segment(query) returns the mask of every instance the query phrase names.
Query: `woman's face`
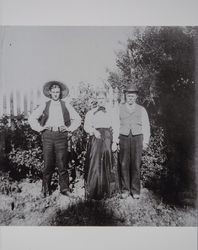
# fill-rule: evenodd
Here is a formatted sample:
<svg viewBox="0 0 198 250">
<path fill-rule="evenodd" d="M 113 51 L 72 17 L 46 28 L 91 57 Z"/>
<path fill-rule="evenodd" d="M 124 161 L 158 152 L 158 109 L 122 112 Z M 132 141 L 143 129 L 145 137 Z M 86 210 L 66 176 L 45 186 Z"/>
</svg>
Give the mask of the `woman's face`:
<svg viewBox="0 0 198 250">
<path fill-rule="evenodd" d="M 107 99 L 105 95 L 101 93 L 101 95 L 100 93 L 97 97 L 97 100 L 98 106 L 103 106 L 104 107 L 106 105 Z"/>
</svg>

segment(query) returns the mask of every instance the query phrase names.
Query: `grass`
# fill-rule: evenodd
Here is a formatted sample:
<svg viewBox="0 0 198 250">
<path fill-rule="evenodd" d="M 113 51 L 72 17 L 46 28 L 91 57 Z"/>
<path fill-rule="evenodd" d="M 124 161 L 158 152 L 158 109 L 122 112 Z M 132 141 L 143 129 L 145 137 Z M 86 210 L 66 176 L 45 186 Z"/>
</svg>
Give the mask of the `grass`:
<svg viewBox="0 0 198 250">
<path fill-rule="evenodd" d="M 80 200 L 79 202 L 75 202 L 71 204 L 68 208 L 62 211 L 60 209 L 56 214 L 56 215 L 53 219 L 51 225 L 60 226 L 111 226 L 118 225 L 124 222 L 121 218 L 117 218 L 114 213 L 113 210 L 107 207 L 104 201 L 88 201 Z"/>
<path fill-rule="evenodd" d="M 162 200 L 162 197 L 156 195 L 151 191 L 145 188 L 142 189 L 140 200 L 134 200 L 131 196 L 125 199 L 121 199 L 118 194 L 109 199 L 98 201 L 88 201 L 84 199 L 84 194 L 83 181 L 81 180 L 76 183 L 73 193 L 75 198 L 71 199 L 60 194 L 58 189 L 48 198 L 42 199 L 40 194 L 41 188 L 41 180 L 31 184 L 28 180 L 23 180 L 22 182 L 12 185 L 13 188 L 8 191 L 5 187 L 9 186 L 7 182 L 6 184 L 0 193 L 0 225 L 28 225 L 37 226 L 41 225 L 48 226 L 197 226 L 197 209 L 189 206 L 183 207 L 168 204 Z"/>
</svg>

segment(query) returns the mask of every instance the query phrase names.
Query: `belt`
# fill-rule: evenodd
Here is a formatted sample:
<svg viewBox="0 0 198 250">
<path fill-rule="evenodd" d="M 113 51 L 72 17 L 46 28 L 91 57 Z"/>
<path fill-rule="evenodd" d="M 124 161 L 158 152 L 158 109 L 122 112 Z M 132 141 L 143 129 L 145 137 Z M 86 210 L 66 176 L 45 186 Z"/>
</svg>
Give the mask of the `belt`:
<svg viewBox="0 0 198 250">
<path fill-rule="evenodd" d="M 140 134 L 135 134 L 135 135 L 130 132 L 128 135 L 120 134 L 120 136 L 129 137 L 133 137 L 143 135 L 142 133 Z"/>
<path fill-rule="evenodd" d="M 71 137 L 72 133 L 71 135 L 72 132 L 68 131 L 61 131 L 61 127 L 57 126 L 51 126 L 53 127 L 48 126 L 43 132 L 47 131 L 56 132 L 63 133 L 67 133 L 67 136 L 70 137 Z"/>
<path fill-rule="evenodd" d="M 55 127 L 49 127 L 49 131 L 60 132 L 61 132 L 61 127 L 53 126 Z"/>
</svg>

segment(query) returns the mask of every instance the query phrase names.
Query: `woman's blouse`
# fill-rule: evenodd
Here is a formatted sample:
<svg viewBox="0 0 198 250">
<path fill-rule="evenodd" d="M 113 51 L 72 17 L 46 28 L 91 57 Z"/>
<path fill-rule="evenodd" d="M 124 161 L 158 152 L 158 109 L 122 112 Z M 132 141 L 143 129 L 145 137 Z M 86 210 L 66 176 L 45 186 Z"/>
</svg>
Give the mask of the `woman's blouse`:
<svg viewBox="0 0 198 250">
<path fill-rule="evenodd" d="M 113 142 L 119 143 L 118 142 L 120 121 L 119 120 L 119 113 L 115 109 L 108 107 L 102 108 L 104 107 L 97 107 L 93 109 L 89 111 L 88 111 L 85 117 L 84 127 L 85 131 L 91 135 L 95 134 L 94 133 L 94 130 L 98 128 L 112 128 L 113 134 Z"/>
</svg>

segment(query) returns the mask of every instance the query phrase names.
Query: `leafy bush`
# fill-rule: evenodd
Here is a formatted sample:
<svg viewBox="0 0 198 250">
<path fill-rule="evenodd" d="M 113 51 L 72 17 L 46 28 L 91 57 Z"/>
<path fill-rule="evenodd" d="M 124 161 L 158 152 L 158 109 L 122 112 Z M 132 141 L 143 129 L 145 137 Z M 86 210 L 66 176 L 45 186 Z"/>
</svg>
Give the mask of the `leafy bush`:
<svg viewBox="0 0 198 250">
<path fill-rule="evenodd" d="M 43 156 L 42 143 L 40 134 L 32 130 L 25 117 L 23 116 L 13 118 L 12 121 L 13 127 L 10 126 L 10 117 L 4 116 L 0 121 L 1 129 L 6 135 L 5 145 L 6 158 L 7 164 L 6 171 L 10 173 L 10 176 L 17 180 L 24 178 L 29 178 L 33 180 L 36 180 L 42 177 L 43 160 Z M 69 154 L 69 171 L 72 182 L 76 176 L 76 171 L 80 175 L 84 174 L 84 169 L 86 150 L 87 135 L 84 131 L 82 126 L 73 133 L 70 141 L 71 145 L 71 151 Z M 58 178 L 57 170 L 56 168 L 53 176 L 52 181 L 56 187 Z"/>
<path fill-rule="evenodd" d="M 166 149 L 167 149 L 164 138 L 164 133 L 162 128 L 158 128 L 155 132 L 151 137 L 149 146 L 147 150 L 143 152 L 142 162 L 141 169 L 141 177 L 143 186 L 153 189 L 158 190 L 156 189 L 161 189 L 163 188 L 163 184 L 167 181 L 168 173 L 168 169 L 166 165 L 167 158 Z"/>
<path fill-rule="evenodd" d="M 168 170 L 166 184 L 166 191 L 175 201 L 178 197 L 181 201 L 182 192 L 185 196 L 192 197 L 196 203 L 197 194 L 196 165 L 195 153 L 196 143 L 195 137 L 196 131 L 196 124 L 195 119 L 196 115 L 196 97 L 195 92 L 196 82 L 196 78 L 194 73 L 197 38 L 198 31 L 196 27 L 147 27 L 142 29 L 138 27 L 133 37 L 128 39 L 126 47 L 118 53 L 116 58 L 117 70 L 114 72 L 110 72 L 108 81 L 112 86 L 116 86 L 120 91 L 131 82 L 135 83 L 139 89 L 139 95 L 138 102 L 144 106 L 148 111 L 152 126 L 155 125 L 164 129 L 166 150 L 166 154 L 167 160 L 166 165 Z M 158 169 L 161 174 L 160 165 L 153 158 L 147 155 L 143 160 L 149 160 L 151 165 L 149 168 Z M 147 181 L 151 178 L 153 171 L 146 173 L 144 181 L 150 186 L 151 181 Z M 156 184 L 158 173 L 155 171 L 156 176 L 154 182 Z M 156 147 L 153 143 L 149 149 Z M 154 157 L 154 151 L 152 151 Z"/>
<path fill-rule="evenodd" d="M 0 124 L 2 124 L 1 129 L 5 134 L 5 149 L 7 164 L 6 170 L 10 173 L 10 176 L 17 180 L 28 177 L 31 178 L 36 179 L 40 178 L 41 174 L 41 168 L 43 163 L 42 156 L 42 152 L 41 139 L 39 134 L 31 129 L 28 123 L 26 118 L 22 115 L 21 116 L 13 117 L 4 116 L 0 121 Z"/>
<path fill-rule="evenodd" d="M 6 132 L 6 149 L 8 160 L 10 164 L 10 173 L 15 179 L 28 178 L 36 180 L 42 176 L 41 172 L 43 165 L 43 155 L 41 138 L 40 134 L 32 130 L 24 116 L 13 119 L 12 123 L 14 124 L 14 129 L 13 131 L 9 125 L 9 117 L 4 117 L 2 121 L 4 125 L 4 129 Z M 142 182 L 144 186 L 151 188 L 159 189 L 166 171 L 164 164 L 166 159 L 163 128 L 155 129 L 155 132 L 151 138 L 150 146 L 143 156 L 142 171 Z M 71 138 L 71 151 L 69 155 L 69 171 L 73 181 L 77 175 L 84 175 L 88 137 L 83 128 L 83 121 L 81 125 L 74 133 Z M 82 120 L 84 120 L 85 115 L 89 109 L 95 105 L 95 97 L 92 92 L 94 91 L 88 86 L 83 85 L 83 90 L 81 87 L 80 97 L 72 100 L 72 104 L 80 115 L 81 113 Z M 58 180 L 57 169 L 53 177 L 53 182 L 55 186 Z M 88 99 L 90 104 L 88 106 Z"/>
<path fill-rule="evenodd" d="M 24 178 L 26 178 L 27 177 L 33 179 L 39 178 L 41 175 L 41 171 L 43 166 L 43 162 L 42 149 L 39 147 L 32 148 L 28 150 L 26 150 L 18 148 L 17 149 L 13 147 L 8 156 L 10 162 L 12 163 L 12 167 L 15 171 L 15 178 L 17 175 Z"/>
<path fill-rule="evenodd" d="M 9 117 L 3 117 L 0 121 L 0 128 L 5 131 L 6 137 L 6 149 L 7 159 L 9 163 L 9 167 L 7 170 L 13 178 L 19 180 L 22 178 L 29 178 L 33 180 L 36 180 L 42 176 L 41 172 L 43 165 L 43 154 L 40 134 L 32 130 L 24 116 L 13 118 L 12 124 L 15 126 L 9 126 Z M 149 147 L 143 154 L 141 172 L 141 178 L 143 186 L 152 189 L 159 190 L 162 192 L 175 190 L 180 185 L 179 168 L 177 171 L 175 167 L 180 165 L 176 162 L 175 166 L 171 167 L 169 163 L 172 155 L 176 156 L 175 147 L 171 146 L 167 140 L 166 132 L 163 127 L 158 125 L 155 121 L 156 116 L 151 113 L 150 118 L 151 122 L 152 134 Z M 88 137 L 83 128 L 83 123 L 85 115 L 89 109 L 95 105 L 95 97 L 92 92 L 94 91 L 87 85 L 83 85 L 78 98 L 72 100 L 72 104 L 76 110 L 82 117 L 82 124 L 73 134 L 71 138 L 71 151 L 69 155 L 69 173 L 72 181 L 74 181 L 77 175 L 84 175 L 85 169 L 87 143 L 88 141 Z M 52 185 L 56 188 L 58 181 L 58 175 L 56 169 L 52 179 Z"/>
<path fill-rule="evenodd" d="M 8 173 L 4 174 L 1 173 L 0 180 L 0 193 L 8 195 L 9 194 L 20 192 L 21 192 L 21 190 L 17 182 L 15 180 L 15 182 L 10 178 Z"/>
</svg>

